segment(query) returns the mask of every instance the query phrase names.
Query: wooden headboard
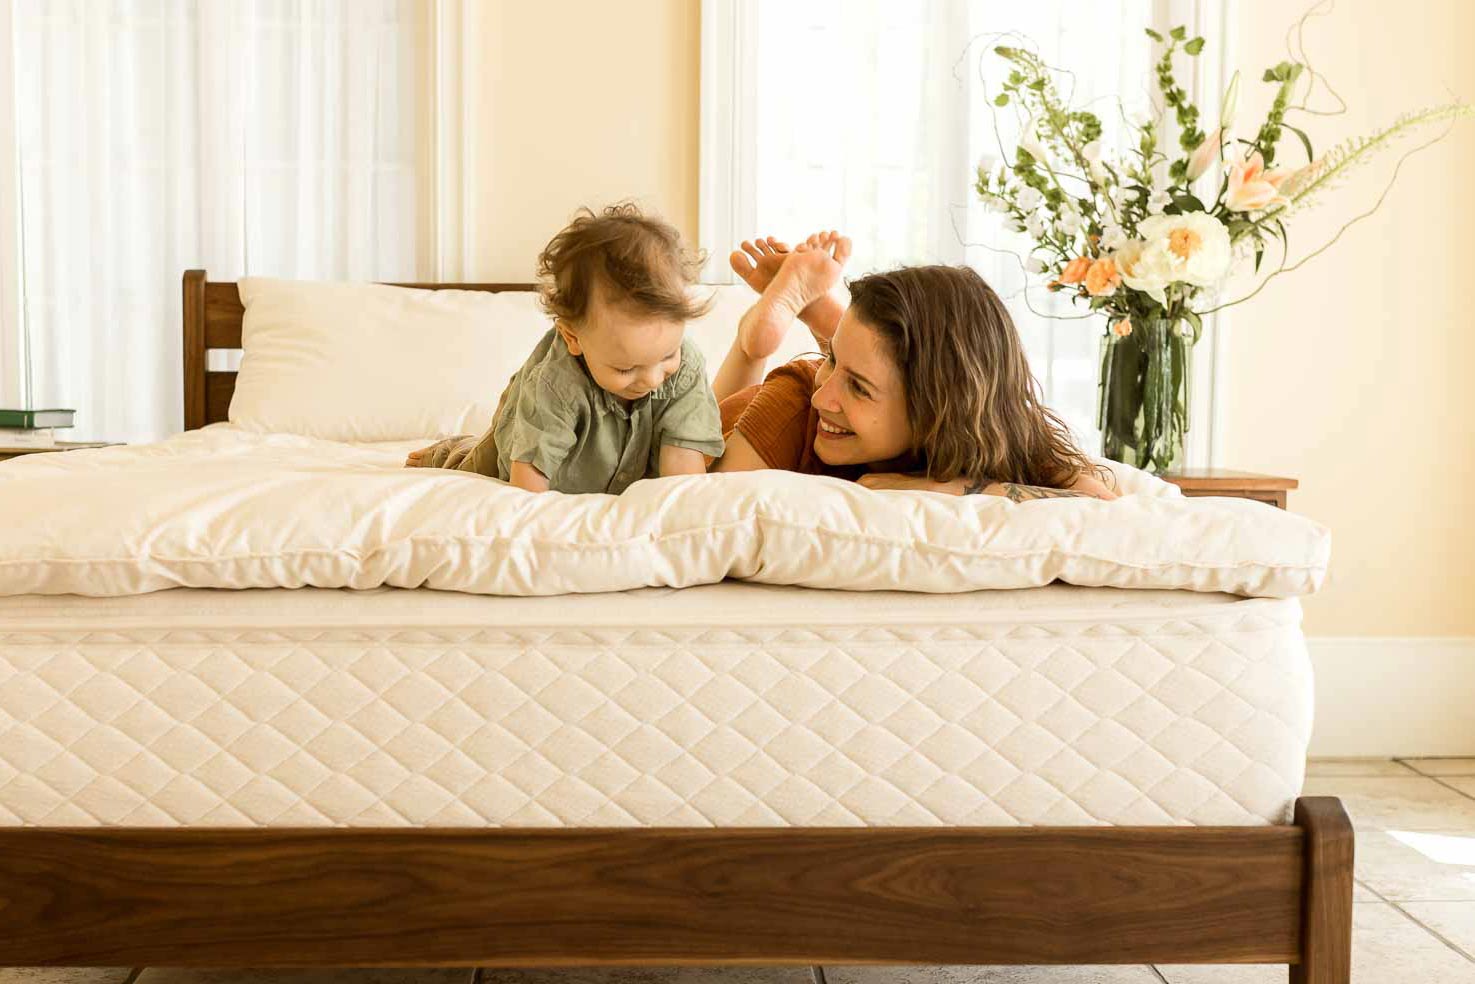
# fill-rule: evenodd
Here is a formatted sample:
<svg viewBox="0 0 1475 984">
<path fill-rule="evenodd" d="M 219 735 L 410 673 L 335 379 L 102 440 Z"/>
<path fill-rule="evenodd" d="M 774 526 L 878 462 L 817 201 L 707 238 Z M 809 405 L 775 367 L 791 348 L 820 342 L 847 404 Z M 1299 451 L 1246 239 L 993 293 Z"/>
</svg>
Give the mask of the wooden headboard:
<svg viewBox="0 0 1475 984">
<path fill-rule="evenodd" d="M 210 282 L 204 270 L 189 270 L 183 275 L 183 312 L 184 426 L 187 430 L 226 420 L 236 381 L 236 371 L 211 371 L 208 367 L 208 352 L 212 350 L 241 350 L 243 308 L 235 281 Z M 454 289 L 496 292 L 536 290 L 534 284 L 413 283 L 392 285 L 425 289 Z"/>
</svg>

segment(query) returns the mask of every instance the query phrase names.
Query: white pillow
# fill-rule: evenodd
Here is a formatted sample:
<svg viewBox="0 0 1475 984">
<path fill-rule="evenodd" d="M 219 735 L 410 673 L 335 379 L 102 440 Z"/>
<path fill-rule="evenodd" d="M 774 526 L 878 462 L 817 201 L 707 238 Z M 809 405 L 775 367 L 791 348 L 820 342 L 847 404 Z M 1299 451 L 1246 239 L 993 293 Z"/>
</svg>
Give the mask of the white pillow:
<svg viewBox="0 0 1475 984">
<path fill-rule="evenodd" d="M 432 291 L 372 284 L 302 282 L 248 277 L 237 284 L 244 307 L 243 356 L 229 413 L 231 423 L 250 431 L 287 433 L 346 442 L 414 440 L 483 431 L 506 383 L 551 324 L 533 292 Z M 742 315 L 757 296 L 746 284 L 695 287 L 694 295 L 715 300 L 709 313 L 689 323 L 686 331 L 703 353 L 710 377 L 731 348 Z M 770 366 L 816 349 L 814 340 L 802 324 L 795 324 Z"/>
<path fill-rule="evenodd" d="M 371 284 L 317 283 L 248 277 L 237 284 L 245 310 L 242 338 L 244 353 L 229 413 L 231 423 L 251 431 L 289 433 L 338 441 L 391 441 L 480 432 L 488 426 L 503 387 L 550 324 L 531 294 L 449 290 L 431 291 Z"/>
</svg>

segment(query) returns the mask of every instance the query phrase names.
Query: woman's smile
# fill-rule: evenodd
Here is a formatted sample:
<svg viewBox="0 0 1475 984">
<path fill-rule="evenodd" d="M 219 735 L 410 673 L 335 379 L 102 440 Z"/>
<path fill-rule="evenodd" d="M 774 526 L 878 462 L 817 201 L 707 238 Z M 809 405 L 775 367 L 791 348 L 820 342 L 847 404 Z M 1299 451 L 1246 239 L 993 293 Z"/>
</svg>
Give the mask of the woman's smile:
<svg viewBox="0 0 1475 984">
<path fill-rule="evenodd" d="M 822 417 L 821 417 L 818 423 L 818 436 L 827 439 L 836 439 L 853 436 L 854 432 L 843 428 L 831 423 Z"/>
</svg>

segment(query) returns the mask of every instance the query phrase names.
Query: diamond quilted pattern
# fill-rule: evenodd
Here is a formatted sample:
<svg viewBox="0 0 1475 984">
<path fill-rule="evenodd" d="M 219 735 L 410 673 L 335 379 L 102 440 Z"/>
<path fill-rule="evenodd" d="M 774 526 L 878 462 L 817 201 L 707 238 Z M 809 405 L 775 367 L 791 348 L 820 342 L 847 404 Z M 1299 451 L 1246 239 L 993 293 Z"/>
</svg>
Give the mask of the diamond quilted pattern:
<svg viewBox="0 0 1475 984">
<path fill-rule="evenodd" d="M 0 632 L 0 823 L 43 825 L 422 825 L 1247 824 L 1284 822 L 1299 787 L 1310 724 L 1310 673 L 1294 603 L 1258 603 L 1188 618 L 1112 618 L 1007 625 L 703 627 L 216 628 Z"/>
</svg>

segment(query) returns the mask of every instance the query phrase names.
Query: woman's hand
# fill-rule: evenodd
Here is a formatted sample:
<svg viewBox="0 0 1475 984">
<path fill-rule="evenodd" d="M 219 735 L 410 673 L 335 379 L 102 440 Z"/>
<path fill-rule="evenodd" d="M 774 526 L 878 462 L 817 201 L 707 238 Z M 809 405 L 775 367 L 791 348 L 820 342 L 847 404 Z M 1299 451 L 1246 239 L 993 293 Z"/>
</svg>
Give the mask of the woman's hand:
<svg viewBox="0 0 1475 984">
<path fill-rule="evenodd" d="M 871 472 L 860 477 L 857 482 L 867 488 L 875 490 L 928 491 L 956 495 L 963 495 L 966 485 L 966 479 L 958 479 L 948 482 L 939 482 L 922 475 L 913 475 L 890 472 Z"/>
<path fill-rule="evenodd" d="M 1008 498 L 1015 503 L 1039 499 L 1090 497 L 1104 499 L 1116 498 L 1115 494 L 1098 482 L 1099 492 L 1089 488 L 1060 489 L 1011 483 L 992 482 L 981 487 L 971 486 L 967 479 L 961 478 L 946 482 L 935 481 L 925 476 L 894 473 L 875 472 L 866 474 L 858 480 L 860 485 L 877 490 L 925 491 L 956 495 L 976 493 Z"/>
</svg>

